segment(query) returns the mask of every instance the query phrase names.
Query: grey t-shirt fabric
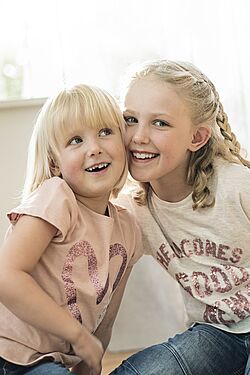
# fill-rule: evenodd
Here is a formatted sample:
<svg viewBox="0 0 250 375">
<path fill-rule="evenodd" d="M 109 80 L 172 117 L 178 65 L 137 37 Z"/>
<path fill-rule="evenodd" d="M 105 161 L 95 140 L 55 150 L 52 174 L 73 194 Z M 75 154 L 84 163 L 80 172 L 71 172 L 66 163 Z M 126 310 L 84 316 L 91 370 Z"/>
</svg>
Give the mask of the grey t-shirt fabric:
<svg viewBox="0 0 250 375">
<path fill-rule="evenodd" d="M 193 210 L 191 194 L 179 202 L 172 203 L 161 200 L 152 192 L 152 208 L 172 241 L 171 245 L 167 242 L 166 237 L 153 217 L 147 206 L 138 206 L 133 198 L 133 192 L 129 191 L 123 193 L 118 197 L 119 204 L 125 205 L 129 210 L 135 214 L 142 231 L 145 254 L 151 254 L 180 285 L 184 301 L 187 317 L 187 325 L 189 326 L 197 322 L 210 324 L 227 331 L 238 333 L 250 332 L 250 199 L 249 195 L 250 179 L 250 169 L 243 166 L 218 159 L 215 165 L 215 171 L 211 187 L 215 194 L 215 205 L 209 208 Z"/>
</svg>

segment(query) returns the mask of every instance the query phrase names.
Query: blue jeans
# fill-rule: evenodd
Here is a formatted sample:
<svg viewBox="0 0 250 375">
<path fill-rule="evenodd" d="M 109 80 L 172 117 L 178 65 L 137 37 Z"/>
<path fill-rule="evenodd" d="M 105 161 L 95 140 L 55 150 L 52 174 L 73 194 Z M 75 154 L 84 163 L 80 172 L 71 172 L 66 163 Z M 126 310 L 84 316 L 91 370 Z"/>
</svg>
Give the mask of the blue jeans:
<svg viewBox="0 0 250 375">
<path fill-rule="evenodd" d="M 250 375 L 250 360 L 248 361 L 250 350 L 250 333 L 246 334 L 233 334 L 222 331 L 214 327 L 203 324 L 198 324 L 183 333 L 179 334 L 165 342 L 145 349 L 133 355 L 126 360 L 115 370 L 110 374 L 115 375 L 130 375 L 134 374 L 145 375 L 245 375 Z"/>
<path fill-rule="evenodd" d="M 70 374 L 72 375 L 75 374 L 71 372 L 60 363 L 58 363 L 50 361 L 47 362 L 43 361 L 33 366 L 25 366 L 17 365 L 0 358 L 0 375 L 21 375 L 25 374 L 32 375 L 68 375 Z"/>
</svg>

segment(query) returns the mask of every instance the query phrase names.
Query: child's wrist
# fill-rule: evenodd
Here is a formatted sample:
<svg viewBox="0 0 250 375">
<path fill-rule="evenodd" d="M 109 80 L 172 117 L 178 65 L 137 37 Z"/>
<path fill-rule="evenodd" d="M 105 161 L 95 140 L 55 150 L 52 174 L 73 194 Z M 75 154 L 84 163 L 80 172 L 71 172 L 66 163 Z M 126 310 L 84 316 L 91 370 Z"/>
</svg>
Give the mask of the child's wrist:
<svg viewBox="0 0 250 375">
<path fill-rule="evenodd" d="M 81 342 L 81 343 L 86 342 L 89 340 L 90 336 L 92 336 L 90 332 L 88 331 L 86 327 L 77 322 L 77 325 L 72 329 L 71 334 L 71 338 L 70 343 L 72 346 L 73 347 Z"/>
</svg>

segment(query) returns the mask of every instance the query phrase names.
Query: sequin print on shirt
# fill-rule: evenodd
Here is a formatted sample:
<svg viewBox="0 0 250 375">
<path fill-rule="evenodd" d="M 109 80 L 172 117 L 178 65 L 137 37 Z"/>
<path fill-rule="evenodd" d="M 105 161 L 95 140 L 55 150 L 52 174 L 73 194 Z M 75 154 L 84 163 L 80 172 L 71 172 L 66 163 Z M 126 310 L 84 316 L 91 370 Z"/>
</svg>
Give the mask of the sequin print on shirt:
<svg viewBox="0 0 250 375">
<path fill-rule="evenodd" d="M 103 299 L 108 289 L 109 283 L 109 274 L 108 276 L 105 285 L 102 285 L 98 272 L 97 261 L 94 250 L 90 244 L 86 241 L 79 241 L 70 249 L 66 257 L 61 276 L 64 282 L 64 287 L 66 295 L 67 303 L 70 312 L 78 321 L 82 323 L 82 319 L 81 315 L 80 310 L 77 304 L 77 294 L 75 284 L 72 278 L 73 269 L 73 265 L 76 258 L 83 255 L 88 258 L 88 270 L 89 278 L 94 287 L 96 291 L 97 296 L 96 300 L 96 304 L 99 304 Z M 110 246 L 109 253 L 109 262 L 114 256 L 118 255 L 122 257 L 122 263 L 119 270 L 116 278 L 112 288 L 112 292 L 115 290 L 123 274 L 127 264 L 127 256 L 126 249 L 120 244 L 116 243 L 116 244 Z"/>
<path fill-rule="evenodd" d="M 250 275 L 247 269 L 240 266 L 241 259 L 245 251 L 239 247 L 232 247 L 226 244 L 220 243 L 216 243 L 207 239 L 194 238 L 193 240 L 182 239 L 179 244 L 171 243 L 169 246 L 166 242 L 161 244 L 157 253 L 157 261 L 167 270 L 172 274 L 184 290 L 203 305 L 203 313 L 197 313 L 200 315 L 195 317 L 196 320 L 219 324 L 230 325 L 246 318 L 250 315 Z M 205 260 L 198 260 L 202 258 Z"/>
</svg>

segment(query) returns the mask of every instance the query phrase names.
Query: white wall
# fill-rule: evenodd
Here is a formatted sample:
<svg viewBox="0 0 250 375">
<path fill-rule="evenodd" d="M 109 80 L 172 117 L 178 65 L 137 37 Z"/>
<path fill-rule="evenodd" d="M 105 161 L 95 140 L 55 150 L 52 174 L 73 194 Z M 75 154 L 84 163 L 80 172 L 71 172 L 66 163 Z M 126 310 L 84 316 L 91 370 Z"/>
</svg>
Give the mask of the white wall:
<svg viewBox="0 0 250 375">
<path fill-rule="evenodd" d="M 42 100 L 38 100 L 28 103 L 24 102 L 22 106 L 14 105 L 1 103 L 0 110 L 0 174 L 1 178 L 0 189 L 0 242 L 2 242 L 5 232 L 8 226 L 8 222 L 6 216 L 7 211 L 17 205 L 24 180 L 26 167 L 27 148 L 35 119 L 38 112 L 42 104 Z"/>
</svg>

